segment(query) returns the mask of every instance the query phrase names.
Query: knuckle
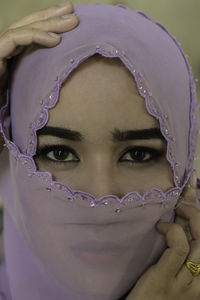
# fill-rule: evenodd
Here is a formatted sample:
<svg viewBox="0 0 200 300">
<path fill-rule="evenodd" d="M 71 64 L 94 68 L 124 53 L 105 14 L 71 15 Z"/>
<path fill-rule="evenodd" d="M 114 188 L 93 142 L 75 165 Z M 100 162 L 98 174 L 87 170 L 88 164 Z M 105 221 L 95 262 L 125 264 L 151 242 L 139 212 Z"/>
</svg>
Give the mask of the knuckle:
<svg viewBox="0 0 200 300">
<path fill-rule="evenodd" d="M 19 28 L 21 29 L 17 28 L 11 28 L 7 29 L 5 33 L 4 38 L 8 40 L 12 40 L 13 41 L 18 34 L 19 32 L 24 30 L 24 28 Z"/>
<path fill-rule="evenodd" d="M 7 38 L 5 39 L 10 39 L 15 31 L 15 29 L 12 29 L 11 28 L 7 29 L 3 34 L 2 37 Z"/>
<path fill-rule="evenodd" d="M 178 256 L 183 257 L 189 256 L 188 255 L 190 251 L 190 248 L 188 243 L 187 242 L 185 243 L 180 244 L 178 248 L 175 249 L 177 250 L 175 250 Z"/>
<path fill-rule="evenodd" d="M 0 37 L 0 39 L 3 41 L 1 42 L 9 43 L 13 41 L 15 37 L 16 33 L 16 30 L 14 29 L 9 29 L 5 31 Z"/>
</svg>

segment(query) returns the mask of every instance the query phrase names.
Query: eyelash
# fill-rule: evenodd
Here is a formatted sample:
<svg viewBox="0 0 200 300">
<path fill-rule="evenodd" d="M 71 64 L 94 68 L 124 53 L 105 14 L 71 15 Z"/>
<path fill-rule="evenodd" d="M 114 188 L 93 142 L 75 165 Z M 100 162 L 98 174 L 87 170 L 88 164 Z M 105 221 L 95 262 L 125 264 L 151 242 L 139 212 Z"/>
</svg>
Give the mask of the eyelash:
<svg viewBox="0 0 200 300">
<path fill-rule="evenodd" d="M 164 152 L 160 150 L 153 149 L 148 147 L 140 147 L 142 146 L 131 147 L 129 146 L 121 156 L 119 161 L 122 162 L 126 162 L 131 164 L 136 163 L 147 163 L 149 162 L 158 160 L 159 158 L 163 156 Z M 79 159 L 77 160 L 73 160 L 64 162 L 58 160 L 58 161 L 48 158 L 47 155 L 48 153 L 60 150 L 60 151 L 70 153 L 77 157 L 77 155 L 73 149 L 71 147 L 62 145 L 56 145 L 52 146 L 44 146 L 38 149 L 36 154 L 36 158 L 41 156 L 43 160 L 47 161 L 50 163 L 57 164 L 76 163 L 80 161 Z M 150 159 L 143 161 L 137 161 L 133 160 L 133 161 L 125 159 L 126 160 L 121 160 L 121 157 L 122 157 L 128 153 L 135 152 L 137 151 L 147 152 L 150 153 L 152 157 Z"/>
</svg>

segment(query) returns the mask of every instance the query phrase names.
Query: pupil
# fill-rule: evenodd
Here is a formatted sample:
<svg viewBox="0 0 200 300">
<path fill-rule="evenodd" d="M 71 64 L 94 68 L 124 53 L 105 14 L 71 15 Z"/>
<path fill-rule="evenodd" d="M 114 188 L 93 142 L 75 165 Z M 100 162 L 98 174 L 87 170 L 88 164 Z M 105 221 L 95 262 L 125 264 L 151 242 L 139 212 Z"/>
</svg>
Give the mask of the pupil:
<svg viewBox="0 0 200 300">
<path fill-rule="evenodd" d="M 134 155 L 131 155 L 133 159 L 139 160 L 143 160 L 145 156 L 145 152 L 144 151 L 140 151 L 136 150 L 138 151 L 134 151 L 130 153 Z"/>
<path fill-rule="evenodd" d="M 54 151 L 55 157 L 56 159 L 60 160 L 64 160 L 65 157 L 66 159 L 66 152 L 67 154 L 66 150 L 65 152 L 61 150 L 56 150 Z M 61 155 L 62 154 L 64 155 Z"/>
</svg>

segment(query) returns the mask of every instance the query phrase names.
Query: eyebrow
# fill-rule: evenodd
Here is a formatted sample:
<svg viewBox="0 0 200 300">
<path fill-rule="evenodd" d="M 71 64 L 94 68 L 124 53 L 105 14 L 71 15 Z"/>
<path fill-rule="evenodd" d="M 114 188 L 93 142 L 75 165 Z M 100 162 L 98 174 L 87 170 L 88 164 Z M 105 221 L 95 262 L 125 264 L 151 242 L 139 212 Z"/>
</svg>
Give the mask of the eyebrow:
<svg viewBox="0 0 200 300">
<path fill-rule="evenodd" d="M 161 132 L 159 128 L 153 128 L 134 130 L 124 130 L 122 131 L 116 128 L 111 133 L 113 143 L 114 142 L 121 142 L 129 140 L 138 140 L 155 139 L 159 139 L 165 141 L 165 139 Z M 65 128 L 47 126 L 37 131 L 37 136 L 40 136 L 49 135 L 69 140 L 78 142 L 82 142 L 85 141 L 85 137 L 80 132 Z"/>
</svg>

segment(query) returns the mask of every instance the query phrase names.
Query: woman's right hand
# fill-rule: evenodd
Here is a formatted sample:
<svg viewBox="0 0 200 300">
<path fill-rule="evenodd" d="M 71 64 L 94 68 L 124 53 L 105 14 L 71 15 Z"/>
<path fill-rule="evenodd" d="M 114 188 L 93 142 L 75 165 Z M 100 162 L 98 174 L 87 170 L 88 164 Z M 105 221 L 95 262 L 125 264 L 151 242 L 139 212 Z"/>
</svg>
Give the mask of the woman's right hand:
<svg viewBox="0 0 200 300">
<path fill-rule="evenodd" d="M 197 180 L 197 174 L 193 171 L 188 184 L 185 188 L 181 196 L 185 200 L 182 203 L 178 200 L 179 206 L 175 209 L 176 215 L 175 222 L 157 222 L 156 227 L 160 233 L 166 237 L 167 247 L 159 259 L 159 260 L 143 273 L 126 299 L 127 300 L 169 300 L 173 299 L 182 300 L 200 300 L 200 276 L 197 271 L 198 276 L 194 276 L 185 264 L 186 260 L 190 260 L 196 263 L 200 262 L 200 209 L 196 207 L 196 202 L 197 188 L 196 184 Z M 180 222 L 181 218 L 184 222 Z M 177 217 L 179 218 L 177 223 Z"/>
<path fill-rule="evenodd" d="M 0 34 L 0 108 L 6 104 L 6 97 L 5 93 L 8 82 L 9 73 L 8 66 L 8 60 L 13 57 L 21 53 L 25 50 L 25 47 L 30 45 L 34 43 L 47 47 L 54 47 L 60 43 L 61 39 L 59 34 L 74 29 L 79 23 L 78 17 L 73 14 L 74 8 L 72 2 L 66 2 L 61 4 L 33 13 L 23 18 L 9 26 L 5 31 Z M 4 143 L 2 134 L 0 132 L 0 153 L 3 148 L 3 143 Z M 68 18 L 64 18 L 65 15 Z"/>
</svg>

